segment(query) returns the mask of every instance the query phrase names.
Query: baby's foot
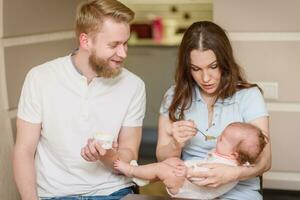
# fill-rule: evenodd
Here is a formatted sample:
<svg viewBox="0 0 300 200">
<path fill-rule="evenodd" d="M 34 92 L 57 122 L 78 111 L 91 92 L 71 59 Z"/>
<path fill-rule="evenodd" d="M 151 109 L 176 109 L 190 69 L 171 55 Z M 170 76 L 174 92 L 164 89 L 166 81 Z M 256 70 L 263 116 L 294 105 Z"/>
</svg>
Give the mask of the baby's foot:
<svg viewBox="0 0 300 200">
<path fill-rule="evenodd" d="M 120 160 L 116 160 L 114 163 L 114 168 L 118 170 L 126 176 L 128 177 L 132 177 L 133 166 L 132 166 L 129 164 Z"/>
</svg>

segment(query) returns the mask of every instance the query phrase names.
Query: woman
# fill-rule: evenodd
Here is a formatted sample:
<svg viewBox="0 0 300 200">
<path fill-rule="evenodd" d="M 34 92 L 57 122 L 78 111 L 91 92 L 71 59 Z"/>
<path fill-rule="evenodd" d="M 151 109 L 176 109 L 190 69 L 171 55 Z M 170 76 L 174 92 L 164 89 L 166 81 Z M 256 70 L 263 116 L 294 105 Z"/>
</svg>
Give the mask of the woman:
<svg viewBox="0 0 300 200">
<path fill-rule="evenodd" d="M 190 26 L 185 33 L 179 48 L 178 63 L 175 79 L 175 86 L 173 86 L 166 92 L 165 97 L 160 110 L 159 127 L 159 135 L 156 153 L 159 161 L 165 160 L 170 157 L 180 157 L 184 160 L 199 159 L 203 159 L 208 151 L 212 150 L 216 144 L 216 140 L 206 140 L 202 134 L 197 133 L 197 128 L 203 131 L 207 134 L 217 137 L 227 125 L 233 122 L 247 122 L 259 127 L 269 138 L 269 124 L 268 115 L 263 97 L 257 85 L 248 83 L 242 74 L 240 66 L 236 63 L 230 42 L 222 28 L 211 22 L 202 21 L 204 22 L 197 22 Z M 259 176 L 271 168 L 271 150 L 270 143 L 268 143 L 254 166 L 248 167 L 241 166 L 237 168 L 218 164 L 208 164 L 204 166 L 210 169 L 208 172 L 194 172 L 190 180 L 195 180 L 195 178 L 205 178 L 193 183 L 200 186 L 215 187 L 234 181 L 239 180 L 239 184 L 233 189 L 224 195 L 221 199 L 263 199 L 259 192 Z"/>
</svg>

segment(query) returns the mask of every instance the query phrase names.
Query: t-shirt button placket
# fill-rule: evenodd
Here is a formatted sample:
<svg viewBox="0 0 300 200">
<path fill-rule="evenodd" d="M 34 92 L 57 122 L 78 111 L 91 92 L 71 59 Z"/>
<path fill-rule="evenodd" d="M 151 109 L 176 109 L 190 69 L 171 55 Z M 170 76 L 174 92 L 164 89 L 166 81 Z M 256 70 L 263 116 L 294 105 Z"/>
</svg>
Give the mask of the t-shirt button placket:
<svg viewBox="0 0 300 200">
<path fill-rule="evenodd" d="M 83 96 L 83 108 L 82 119 L 84 120 L 88 120 L 89 116 L 88 101 L 88 91 L 86 90 L 85 94 Z"/>
<path fill-rule="evenodd" d="M 84 106 L 82 116 L 83 121 L 84 120 L 88 120 L 89 115 L 87 106 L 85 104 Z"/>
</svg>

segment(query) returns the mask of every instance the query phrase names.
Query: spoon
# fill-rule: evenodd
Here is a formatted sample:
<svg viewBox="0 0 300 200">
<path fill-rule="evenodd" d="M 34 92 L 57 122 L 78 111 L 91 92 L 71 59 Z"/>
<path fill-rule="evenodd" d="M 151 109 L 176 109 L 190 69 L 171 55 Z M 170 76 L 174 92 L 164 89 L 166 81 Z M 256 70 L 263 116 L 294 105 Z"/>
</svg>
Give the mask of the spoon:
<svg viewBox="0 0 300 200">
<path fill-rule="evenodd" d="M 197 128 L 196 127 L 197 132 L 199 132 L 205 137 L 205 141 L 211 140 L 215 140 L 217 138 L 215 136 L 207 135 Z"/>
</svg>

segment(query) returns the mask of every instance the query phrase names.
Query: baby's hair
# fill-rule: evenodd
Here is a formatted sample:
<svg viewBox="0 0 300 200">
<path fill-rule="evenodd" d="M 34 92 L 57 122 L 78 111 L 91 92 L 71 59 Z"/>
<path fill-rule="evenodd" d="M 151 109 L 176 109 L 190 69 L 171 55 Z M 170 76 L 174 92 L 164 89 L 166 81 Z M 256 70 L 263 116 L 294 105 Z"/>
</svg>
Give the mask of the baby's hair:
<svg viewBox="0 0 300 200">
<path fill-rule="evenodd" d="M 245 135 L 238 145 L 237 148 L 238 157 L 237 160 L 240 165 L 247 163 L 254 164 L 260 154 L 261 153 L 268 142 L 268 137 L 264 134 L 262 130 L 257 127 L 253 125 L 248 123 L 235 122 L 228 125 L 231 126 L 236 127 L 240 129 L 239 131 L 243 133 Z M 249 141 L 248 138 L 256 138 L 252 141 Z"/>
</svg>

